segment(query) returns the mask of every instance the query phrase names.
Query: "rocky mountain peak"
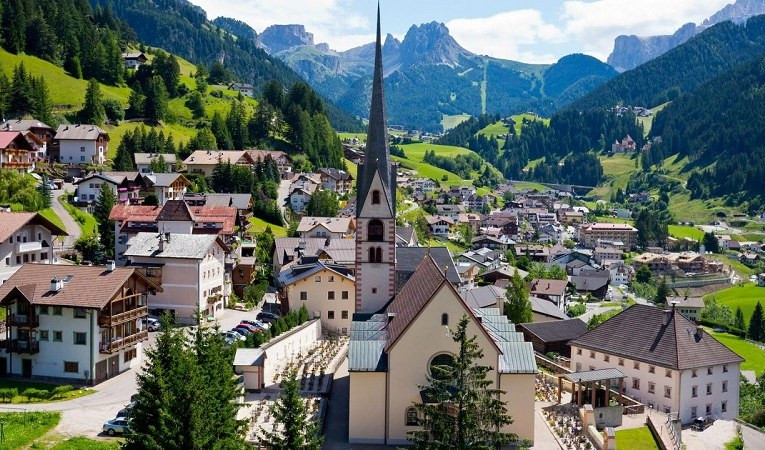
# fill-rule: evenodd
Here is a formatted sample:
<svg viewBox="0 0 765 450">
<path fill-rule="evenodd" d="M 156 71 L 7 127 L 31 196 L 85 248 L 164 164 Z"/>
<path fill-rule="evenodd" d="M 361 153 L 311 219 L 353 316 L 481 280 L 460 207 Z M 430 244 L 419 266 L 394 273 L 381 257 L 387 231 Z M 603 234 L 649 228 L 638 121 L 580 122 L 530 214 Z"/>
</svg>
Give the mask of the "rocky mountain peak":
<svg viewBox="0 0 765 450">
<path fill-rule="evenodd" d="M 271 25 L 258 35 L 258 43 L 270 53 L 275 54 L 293 47 L 307 45 L 314 46 L 314 37 L 312 33 L 306 31 L 304 25 L 294 24 L 287 25 Z"/>
<path fill-rule="evenodd" d="M 451 66 L 456 66 L 460 64 L 460 58 L 472 56 L 470 52 L 460 46 L 450 34 L 448 28 L 442 23 L 433 21 L 418 26 L 414 25 L 408 30 L 400 47 L 401 51 L 401 61 L 403 65 L 428 64 L 445 64 Z"/>
</svg>

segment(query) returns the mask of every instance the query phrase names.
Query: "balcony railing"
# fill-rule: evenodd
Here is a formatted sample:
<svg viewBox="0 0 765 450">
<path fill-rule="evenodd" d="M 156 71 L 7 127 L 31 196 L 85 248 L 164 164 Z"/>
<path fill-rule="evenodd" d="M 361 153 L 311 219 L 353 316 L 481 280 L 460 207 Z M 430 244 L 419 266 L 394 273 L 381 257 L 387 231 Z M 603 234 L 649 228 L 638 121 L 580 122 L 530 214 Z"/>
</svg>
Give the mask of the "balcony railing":
<svg viewBox="0 0 765 450">
<path fill-rule="evenodd" d="M 4 347 L 8 353 L 29 354 L 35 354 L 39 352 L 39 342 L 33 339 L 27 340 L 11 339 L 13 340 L 4 341 Z"/>
<path fill-rule="evenodd" d="M 99 314 L 99 327 L 109 327 L 141 318 L 147 316 L 148 312 L 147 306 L 138 306 L 140 307 L 112 315 Z"/>
<path fill-rule="evenodd" d="M 103 353 L 109 354 L 117 352 L 125 348 L 136 344 L 141 341 L 148 339 L 148 330 L 137 331 L 136 333 L 122 338 L 118 338 L 110 342 L 102 342 L 100 345 L 100 352 Z"/>
<path fill-rule="evenodd" d="M 6 324 L 9 326 L 23 327 L 32 328 L 37 328 L 39 325 L 39 316 L 35 315 L 10 314 L 6 320 Z"/>
</svg>

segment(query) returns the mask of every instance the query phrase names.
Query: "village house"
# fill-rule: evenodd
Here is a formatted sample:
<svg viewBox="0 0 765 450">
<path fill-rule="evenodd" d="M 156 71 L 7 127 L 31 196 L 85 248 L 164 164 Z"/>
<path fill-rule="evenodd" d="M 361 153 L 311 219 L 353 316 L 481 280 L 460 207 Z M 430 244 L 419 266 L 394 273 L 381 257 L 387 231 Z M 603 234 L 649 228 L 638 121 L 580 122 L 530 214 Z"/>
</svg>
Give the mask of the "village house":
<svg viewBox="0 0 765 450">
<path fill-rule="evenodd" d="M 298 224 L 297 231 L 302 238 L 327 238 L 340 239 L 353 237 L 355 230 L 355 223 L 353 219 L 349 217 L 340 218 L 326 217 L 311 217 L 303 216 Z"/>
<path fill-rule="evenodd" d="M 142 174 L 147 174 L 152 172 L 151 167 L 152 162 L 159 160 L 161 154 L 161 159 L 165 162 L 169 170 L 173 171 L 176 165 L 177 157 L 175 154 L 156 153 L 134 153 L 134 161 L 138 172 Z"/>
<path fill-rule="evenodd" d="M 605 264 L 610 261 L 621 261 L 623 258 L 623 251 L 620 249 L 612 247 L 596 246 L 593 252 L 593 256 L 595 261 L 599 264 Z"/>
<path fill-rule="evenodd" d="M 317 190 L 319 186 L 314 183 L 302 180 L 301 181 L 293 182 L 290 187 L 290 191 L 287 200 L 293 212 L 302 213 L 309 203 L 312 196 Z"/>
<path fill-rule="evenodd" d="M 452 221 L 456 221 L 461 213 L 462 215 L 467 211 L 463 205 L 445 204 L 440 204 L 436 205 L 436 209 L 437 215 L 449 217 Z"/>
<path fill-rule="evenodd" d="M 353 177 L 348 173 L 342 170 L 331 168 L 323 168 L 318 171 L 321 182 L 322 188 L 334 192 L 340 196 L 346 195 L 351 192 L 351 189 Z"/>
<path fill-rule="evenodd" d="M 472 213 L 467 213 L 463 214 L 458 214 L 456 221 L 457 224 L 462 225 L 468 225 L 474 233 L 478 233 L 480 230 L 482 219 L 481 215 Z"/>
<path fill-rule="evenodd" d="M 570 282 L 577 294 L 583 297 L 590 296 L 600 299 L 604 299 L 607 293 L 610 280 L 610 273 L 606 270 L 581 270 L 578 275 L 570 276 Z"/>
<path fill-rule="evenodd" d="M 424 216 L 428 226 L 428 229 L 433 236 L 444 238 L 448 238 L 452 231 L 452 229 L 455 224 L 452 218 L 447 216 L 435 215 L 437 216 L 430 215 Z"/>
<path fill-rule="evenodd" d="M 569 280 L 534 279 L 530 284 L 529 289 L 530 294 L 553 303 L 561 310 L 565 310 L 567 298 L 567 289 L 569 285 Z"/>
<path fill-rule="evenodd" d="M 740 365 L 744 360 L 694 323 L 675 310 L 662 310 L 648 305 L 634 305 L 570 342 L 572 365 L 577 372 L 583 371 L 616 368 L 627 376 L 622 380 L 625 393 L 652 408 L 667 413 L 677 413 L 682 424 L 689 424 L 697 418 L 707 418 L 730 420 L 737 418 L 739 410 Z"/>
<path fill-rule="evenodd" d="M 415 192 L 422 192 L 422 193 L 434 191 L 437 187 L 436 182 L 429 178 L 418 178 L 412 180 L 410 184 L 414 188 Z"/>
<path fill-rule="evenodd" d="M 670 296 L 666 298 L 666 304 L 674 307 L 676 311 L 683 315 L 691 321 L 698 322 L 701 317 L 701 311 L 704 307 L 704 302 L 702 297 L 678 296 Z"/>
<path fill-rule="evenodd" d="M 280 299 L 285 310 L 296 311 L 305 306 L 311 318 L 321 319 L 323 330 L 334 334 L 347 335 L 350 328 L 352 316 L 355 312 L 355 279 L 347 267 L 340 264 L 320 261 L 316 256 L 303 258 L 295 264 L 288 265 L 280 272 L 277 279 L 280 289 Z"/>
<path fill-rule="evenodd" d="M 578 225 L 583 223 L 585 215 L 582 211 L 569 210 L 571 211 L 566 211 L 562 213 L 561 218 L 561 222 L 568 225 Z"/>
<path fill-rule="evenodd" d="M 86 124 L 68 125 L 63 124 L 59 126 L 54 137 L 53 148 L 53 154 L 58 156 L 58 161 L 62 163 L 73 164 L 91 164 L 100 165 L 104 164 L 108 150 L 109 135 L 106 131 L 95 125 Z"/>
<path fill-rule="evenodd" d="M 577 338 L 587 331 L 587 324 L 579 318 L 567 318 L 563 320 L 534 321 L 534 323 L 526 323 L 518 325 L 518 330 L 523 333 L 525 342 L 531 342 L 536 353 L 540 355 L 546 355 L 549 353 L 555 353 L 566 358 L 570 358 L 571 354 L 571 349 L 567 343 L 571 340 Z"/>
<path fill-rule="evenodd" d="M 708 260 L 701 254 L 694 252 L 689 252 L 669 253 L 663 254 L 646 252 L 635 257 L 633 263 L 634 268 L 637 269 L 642 265 L 646 265 L 655 274 L 660 275 L 665 274 L 678 273 L 683 275 L 688 274 L 718 273 L 723 271 L 723 266 L 720 262 Z"/>
<path fill-rule="evenodd" d="M 478 265 L 481 270 L 492 270 L 498 268 L 500 265 L 500 253 L 490 249 L 482 248 L 483 249 L 470 250 L 463 253 L 457 257 L 457 262 L 469 262 Z"/>
<path fill-rule="evenodd" d="M 633 268 L 623 262 L 619 261 L 619 262 L 610 263 L 609 268 L 612 284 L 618 286 L 625 285 L 629 285 L 632 281 L 635 272 Z"/>
<path fill-rule="evenodd" d="M 250 168 L 256 163 L 248 151 L 241 150 L 237 151 L 233 150 L 196 150 L 182 162 L 190 173 L 204 175 L 206 178 L 211 176 L 216 165 L 220 162 L 224 164 L 229 163 L 233 165 L 238 165 Z"/>
<path fill-rule="evenodd" d="M 229 90 L 231 90 L 241 94 L 242 96 L 253 98 L 254 96 L 254 85 L 247 83 L 233 83 L 228 86 Z"/>
<path fill-rule="evenodd" d="M 22 174 L 25 174 L 34 170 L 36 157 L 37 153 L 35 149 L 20 131 L 0 131 L 0 169 L 15 171 Z"/>
<path fill-rule="evenodd" d="M 317 257 L 320 261 L 340 264 L 351 270 L 352 275 L 355 267 L 355 254 L 354 249 L 355 243 L 353 239 L 302 238 L 298 237 L 275 238 L 272 255 L 273 273 L 280 273 L 283 266 L 287 265 L 304 257 Z"/>
<path fill-rule="evenodd" d="M 519 220 L 517 214 L 509 211 L 502 211 L 493 213 L 484 217 L 484 220 L 482 226 L 488 228 L 499 228 L 502 234 L 514 238 L 518 235 L 518 228 Z"/>
<path fill-rule="evenodd" d="M 221 313 L 230 293 L 230 286 L 225 285 L 231 280 L 226 280 L 224 262 L 225 255 L 228 249 L 220 237 L 214 234 L 201 234 L 179 233 L 168 231 L 163 233 L 149 232 L 140 232 L 129 240 L 124 254 L 128 267 L 134 267 L 163 288 L 163 292 L 157 292 L 148 296 L 148 306 L 151 313 L 158 315 L 166 313 L 182 324 L 196 324 L 198 320 L 217 316 Z"/>
<path fill-rule="evenodd" d="M 36 212 L 20 212 L 0 211 L 0 286 L 23 265 L 29 263 L 52 264 L 54 260 L 54 239 L 58 236 L 68 236 L 65 231 Z"/>
<path fill-rule="evenodd" d="M 142 65 L 148 62 L 148 58 L 144 54 L 140 52 L 129 52 L 127 53 L 123 53 L 122 56 L 124 63 L 126 69 L 136 70 Z"/>
<path fill-rule="evenodd" d="M 254 161 L 265 161 L 268 157 L 275 161 L 282 178 L 285 179 L 292 174 L 292 170 L 293 166 L 292 159 L 286 152 L 271 150 L 249 150 L 248 152 Z"/>
<path fill-rule="evenodd" d="M 418 238 L 414 228 L 410 227 L 396 226 L 396 247 L 414 247 L 418 246 Z"/>
<path fill-rule="evenodd" d="M 513 240 L 503 235 L 501 238 L 497 238 L 486 235 L 480 235 L 473 238 L 471 242 L 473 249 L 486 248 L 496 250 L 504 254 L 509 249 L 516 243 Z"/>
<path fill-rule="evenodd" d="M 40 161 L 49 159 L 49 150 L 52 146 L 54 131 L 51 127 L 34 119 L 13 119 L 0 124 L 0 131 L 17 131 L 22 134 L 33 149 L 32 159 Z"/>
<path fill-rule="evenodd" d="M 637 147 L 636 142 L 632 139 L 630 135 L 628 135 L 620 141 L 615 141 L 611 148 L 612 153 L 619 153 L 624 152 L 635 151 Z"/>
<path fill-rule="evenodd" d="M 473 194 L 466 200 L 467 208 L 471 211 L 482 212 L 490 207 L 492 200 L 490 196 L 486 195 L 481 195 Z"/>
<path fill-rule="evenodd" d="M 117 268 L 112 262 L 106 266 L 83 266 L 44 264 L 26 264 L 0 287 L 0 304 L 6 308 L 6 326 L 0 358 L 0 376 L 12 375 L 25 378 L 93 384 L 100 383 L 126 370 L 140 368 L 143 356 L 143 342 L 148 339 L 146 301 L 149 293 L 162 291 L 161 287 L 132 268 Z"/>
<path fill-rule="evenodd" d="M 637 229 L 628 224 L 612 223 L 591 223 L 582 225 L 579 229 L 579 241 L 585 248 L 593 248 L 597 247 L 600 241 L 621 241 L 628 249 L 636 247 L 637 243 Z"/>
<path fill-rule="evenodd" d="M 252 217 L 253 199 L 251 194 L 247 193 L 184 193 L 183 199 L 189 207 L 232 207 L 237 209 L 239 218 L 237 222 L 241 229 L 246 229 L 249 223 L 248 219 Z"/>
<path fill-rule="evenodd" d="M 140 191 L 145 188 L 144 178 L 137 172 L 92 172 L 75 183 L 76 188 L 73 202 L 75 206 L 82 208 L 90 212 L 95 203 L 100 196 L 102 185 L 105 184 L 109 186 L 120 204 L 130 205 L 131 204 L 142 204 L 143 198 Z"/>
<path fill-rule="evenodd" d="M 537 241 L 543 243 L 549 243 L 553 244 L 561 242 L 563 238 L 563 229 L 560 225 L 549 223 L 538 227 L 537 232 L 536 232 L 538 236 Z"/>
<path fill-rule="evenodd" d="M 545 263 L 550 262 L 551 255 L 550 251 L 550 247 L 540 244 L 519 243 L 514 246 L 514 252 L 517 257 L 525 256 L 535 262 L 541 262 Z"/>
<path fill-rule="evenodd" d="M 145 191 L 152 193 L 157 197 L 160 206 L 171 200 L 184 200 L 187 189 L 193 184 L 184 176 L 176 173 L 149 173 L 143 175 L 143 179 L 145 187 Z"/>
<path fill-rule="evenodd" d="M 517 273 L 521 279 L 525 279 L 530 273 L 516 267 L 504 264 L 496 269 L 486 271 L 481 274 L 480 277 L 485 283 L 491 283 L 496 285 L 499 280 L 509 280 Z"/>
</svg>

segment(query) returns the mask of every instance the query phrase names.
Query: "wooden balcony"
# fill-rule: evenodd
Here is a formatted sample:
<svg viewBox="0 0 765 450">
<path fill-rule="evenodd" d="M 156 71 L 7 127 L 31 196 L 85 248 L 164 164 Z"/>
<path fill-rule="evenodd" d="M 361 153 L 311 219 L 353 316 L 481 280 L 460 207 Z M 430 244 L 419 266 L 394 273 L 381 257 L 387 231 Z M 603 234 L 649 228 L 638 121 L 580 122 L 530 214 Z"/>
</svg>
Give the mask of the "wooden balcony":
<svg viewBox="0 0 765 450">
<path fill-rule="evenodd" d="M 6 319 L 6 325 L 11 326 L 29 328 L 35 328 L 39 327 L 39 316 L 34 315 L 9 314 Z"/>
<path fill-rule="evenodd" d="M 123 349 L 134 345 L 149 338 L 148 337 L 148 330 L 137 331 L 136 333 L 122 338 L 118 338 L 110 342 L 102 342 L 100 345 L 100 353 L 109 354 L 115 353 Z"/>
<path fill-rule="evenodd" d="M 106 328 L 142 318 L 148 315 L 148 306 L 139 306 L 139 307 L 123 312 L 111 315 L 103 314 L 99 314 L 99 326 Z"/>
<path fill-rule="evenodd" d="M 39 342 L 32 339 L 28 340 L 10 339 L 12 340 L 3 341 L 3 348 L 5 348 L 7 353 L 30 354 L 34 354 L 39 353 Z"/>
</svg>

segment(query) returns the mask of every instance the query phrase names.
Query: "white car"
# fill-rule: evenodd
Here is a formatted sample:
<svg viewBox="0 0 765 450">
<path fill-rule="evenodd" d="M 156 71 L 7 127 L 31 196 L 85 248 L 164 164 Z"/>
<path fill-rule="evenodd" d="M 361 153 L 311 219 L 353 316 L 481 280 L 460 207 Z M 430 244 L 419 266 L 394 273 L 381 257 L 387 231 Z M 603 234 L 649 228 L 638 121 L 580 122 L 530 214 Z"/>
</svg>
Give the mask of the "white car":
<svg viewBox="0 0 765 450">
<path fill-rule="evenodd" d="M 147 317 L 147 330 L 150 331 L 157 331 L 159 330 L 161 326 L 161 322 L 157 319 L 149 317 L 148 319 Z"/>
</svg>

